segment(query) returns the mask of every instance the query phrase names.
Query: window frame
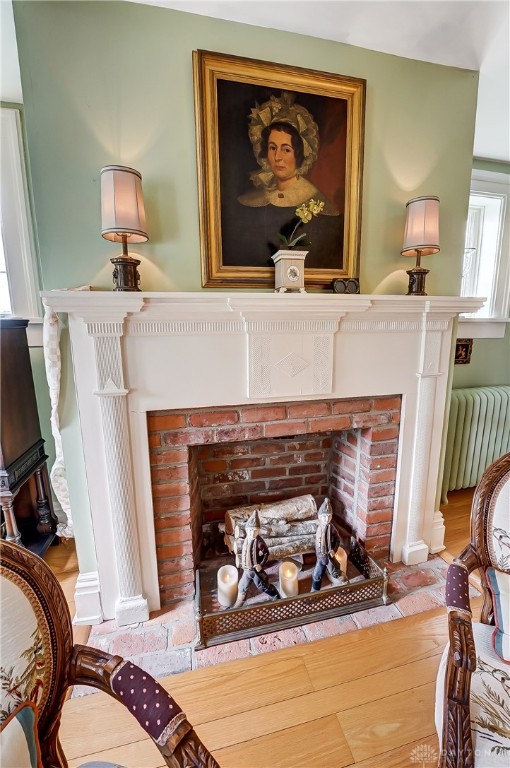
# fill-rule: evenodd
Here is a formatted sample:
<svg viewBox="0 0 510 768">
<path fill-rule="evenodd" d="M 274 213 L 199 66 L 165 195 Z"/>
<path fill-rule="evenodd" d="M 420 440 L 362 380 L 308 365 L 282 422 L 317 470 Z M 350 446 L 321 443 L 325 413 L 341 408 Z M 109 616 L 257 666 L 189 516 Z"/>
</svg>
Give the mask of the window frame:
<svg viewBox="0 0 510 768">
<path fill-rule="evenodd" d="M 40 298 L 40 283 L 28 184 L 23 137 L 22 106 L 0 104 L 0 150 L 1 154 L 0 189 L 0 212 L 6 264 L 12 308 L 12 314 L 30 320 L 27 330 L 29 346 L 42 346 L 42 306 Z"/>
<path fill-rule="evenodd" d="M 470 195 L 479 195 L 483 197 L 498 196 L 504 195 L 506 198 L 502 215 L 502 229 L 499 235 L 499 242 L 496 257 L 497 261 L 495 271 L 493 296 L 489 297 L 491 314 L 485 317 L 481 317 L 461 315 L 459 319 L 459 332 L 468 337 L 477 338 L 501 338 L 505 335 L 506 325 L 510 320 L 509 316 L 510 298 L 510 174 L 492 171 L 473 170 L 471 178 Z"/>
</svg>

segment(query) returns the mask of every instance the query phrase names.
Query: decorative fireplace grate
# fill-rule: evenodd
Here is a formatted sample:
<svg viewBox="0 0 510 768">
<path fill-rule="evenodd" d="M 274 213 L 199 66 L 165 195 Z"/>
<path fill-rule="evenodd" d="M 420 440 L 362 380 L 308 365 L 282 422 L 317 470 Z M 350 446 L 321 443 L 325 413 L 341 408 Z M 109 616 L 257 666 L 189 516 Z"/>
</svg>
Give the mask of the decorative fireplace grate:
<svg viewBox="0 0 510 768">
<path fill-rule="evenodd" d="M 200 576 L 198 568 L 196 574 L 196 611 L 199 634 L 199 648 L 247 638 L 338 616 L 386 604 L 387 600 L 387 570 L 380 568 L 356 540 L 352 539 L 349 559 L 363 576 L 363 580 L 351 582 L 341 586 L 329 588 L 318 592 L 299 595 L 295 597 L 276 600 L 215 612 L 202 612 L 201 607 Z"/>
</svg>

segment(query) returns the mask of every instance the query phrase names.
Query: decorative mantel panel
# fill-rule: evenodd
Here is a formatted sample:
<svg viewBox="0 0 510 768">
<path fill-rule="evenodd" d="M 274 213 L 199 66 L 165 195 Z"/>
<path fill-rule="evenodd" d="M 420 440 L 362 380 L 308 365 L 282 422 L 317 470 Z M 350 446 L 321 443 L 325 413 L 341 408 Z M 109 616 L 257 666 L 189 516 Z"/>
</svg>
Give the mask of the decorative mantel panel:
<svg viewBox="0 0 510 768">
<path fill-rule="evenodd" d="M 444 525 L 436 503 L 454 321 L 459 312 L 472 313 L 482 305 L 482 300 L 453 297 L 415 297 L 300 294 L 152 293 L 65 292 L 45 292 L 44 299 L 57 312 L 68 314 L 75 378 L 104 617 L 117 617 L 120 624 L 139 619 L 132 616 L 159 608 L 159 597 L 147 425 L 147 411 L 238 405 L 302 399 L 350 398 L 400 394 L 403 398 L 391 550 L 392 560 L 416 563 L 442 548 Z M 128 546 L 119 542 L 122 533 L 131 540 Z"/>
<path fill-rule="evenodd" d="M 333 358 L 333 349 L 334 335 L 339 326 L 338 321 L 307 321 L 297 320 L 293 322 L 269 321 L 255 321 L 247 322 L 249 360 L 248 377 L 248 396 L 258 398 L 281 397 L 301 395 L 325 395 L 332 392 Z"/>
</svg>

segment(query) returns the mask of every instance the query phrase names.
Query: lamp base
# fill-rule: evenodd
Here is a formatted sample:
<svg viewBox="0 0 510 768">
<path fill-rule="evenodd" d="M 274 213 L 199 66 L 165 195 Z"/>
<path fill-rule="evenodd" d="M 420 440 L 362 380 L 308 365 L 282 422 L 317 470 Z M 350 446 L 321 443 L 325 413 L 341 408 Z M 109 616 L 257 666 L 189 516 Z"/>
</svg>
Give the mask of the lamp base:
<svg viewBox="0 0 510 768">
<path fill-rule="evenodd" d="M 405 272 L 409 275 L 409 282 L 407 295 L 415 295 L 426 296 L 425 285 L 426 276 L 430 271 L 421 267 L 416 267 Z"/>
<path fill-rule="evenodd" d="M 119 256 L 110 260 L 114 266 L 113 277 L 114 291 L 140 291 L 140 276 L 137 268 L 141 261 L 128 256 Z"/>
</svg>

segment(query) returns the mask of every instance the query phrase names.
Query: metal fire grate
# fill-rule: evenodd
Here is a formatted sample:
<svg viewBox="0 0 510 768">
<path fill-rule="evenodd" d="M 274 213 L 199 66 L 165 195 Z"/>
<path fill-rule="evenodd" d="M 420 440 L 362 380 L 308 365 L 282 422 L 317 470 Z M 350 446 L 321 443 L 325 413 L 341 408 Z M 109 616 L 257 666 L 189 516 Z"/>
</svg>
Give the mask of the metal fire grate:
<svg viewBox="0 0 510 768">
<path fill-rule="evenodd" d="M 196 611 L 199 634 L 199 648 L 247 638 L 346 614 L 386 604 L 387 600 L 387 570 L 380 568 L 356 540 L 352 540 L 349 558 L 365 579 L 313 593 L 307 593 L 293 597 L 244 606 L 240 608 L 207 613 L 202 611 L 200 605 L 200 577 L 198 569 L 196 575 Z"/>
</svg>

